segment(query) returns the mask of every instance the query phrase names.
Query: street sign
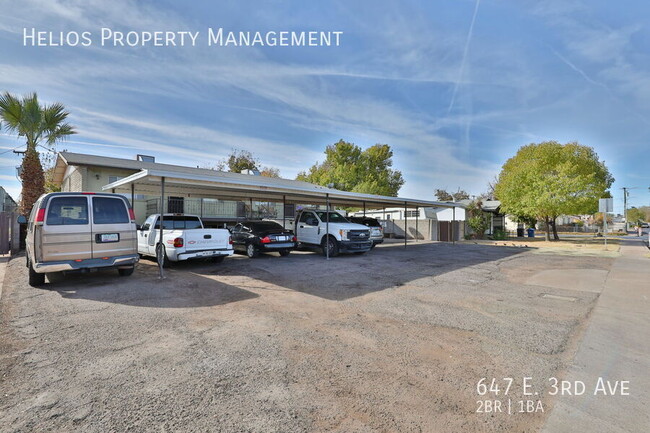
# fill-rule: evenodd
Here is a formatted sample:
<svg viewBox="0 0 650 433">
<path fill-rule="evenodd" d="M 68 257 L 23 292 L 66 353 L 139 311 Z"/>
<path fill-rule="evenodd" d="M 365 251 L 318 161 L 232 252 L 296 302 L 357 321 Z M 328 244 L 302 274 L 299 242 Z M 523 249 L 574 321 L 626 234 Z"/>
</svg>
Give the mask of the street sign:
<svg viewBox="0 0 650 433">
<path fill-rule="evenodd" d="M 613 198 L 602 198 L 600 199 L 599 200 L 599 212 L 604 213 L 612 213 L 613 211 Z"/>
</svg>

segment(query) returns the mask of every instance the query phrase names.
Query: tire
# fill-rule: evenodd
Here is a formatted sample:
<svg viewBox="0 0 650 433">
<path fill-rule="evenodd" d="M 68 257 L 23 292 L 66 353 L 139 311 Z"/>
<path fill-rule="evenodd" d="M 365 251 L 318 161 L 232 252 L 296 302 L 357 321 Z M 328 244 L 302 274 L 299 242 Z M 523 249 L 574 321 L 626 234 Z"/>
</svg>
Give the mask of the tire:
<svg viewBox="0 0 650 433">
<path fill-rule="evenodd" d="M 222 263 L 224 260 L 226 256 L 222 255 L 218 256 L 216 256 L 212 257 L 211 261 L 214 263 Z"/>
<path fill-rule="evenodd" d="M 246 245 L 246 255 L 250 258 L 254 258 L 258 256 L 259 255 L 259 251 L 255 246 L 254 244 L 250 243 Z"/>
<path fill-rule="evenodd" d="M 329 245 L 329 257 L 336 257 L 339 253 L 339 248 L 338 241 L 332 236 L 326 236 L 323 240 L 321 244 L 322 251 L 324 256 L 327 256 L 327 249 Z"/>
<path fill-rule="evenodd" d="M 166 254 L 166 249 L 163 244 L 158 244 L 156 258 L 158 262 L 160 260 L 158 252 L 158 248 L 162 248 L 162 267 L 164 268 L 168 268 L 172 265 Z"/>
<path fill-rule="evenodd" d="M 371 247 L 371 249 L 374 249 L 375 248 L 377 244 L 375 244 L 374 241 Z"/>
<path fill-rule="evenodd" d="M 134 265 L 133 267 L 124 269 L 118 269 L 118 272 L 120 276 L 129 276 L 133 274 L 135 267 Z"/>
<path fill-rule="evenodd" d="M 29 285 L 33 287 L 37 287 L 41 286 L 45 284 L 45 274 L 35 272 L 31 263 L 28 258 L 29 277 L 28 278 Z"/>
<path fill-rule="evenodd" d="M 291 251 L 292 250 L 286 249 L 281 249 L 283 250 L 279 250 L 279 252 L 280 256 L 285 257 L 289 255 Z"/>
</svg>

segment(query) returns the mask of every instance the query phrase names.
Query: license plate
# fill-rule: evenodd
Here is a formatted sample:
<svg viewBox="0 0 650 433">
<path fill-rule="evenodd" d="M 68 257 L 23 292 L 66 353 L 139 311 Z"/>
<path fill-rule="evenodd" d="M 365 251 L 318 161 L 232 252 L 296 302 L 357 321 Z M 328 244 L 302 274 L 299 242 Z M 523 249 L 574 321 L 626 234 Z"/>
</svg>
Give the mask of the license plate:
<svg viewBox="0 0 650 433">
<path fill-rule="evenodd" d="M 198 255 L 203 256 L 209 256 L 213 255 L 213 252 L 211 251 L 202 251 L 204 252 L 199 252 Z"/>
<path fill-rule="evenodd" d="M 278 241 L 285 241 L 289 240 L 288 237 L 289 236 L 277 236 L 276 239 Z"/>
<path fill-rule="evenodd" d="M 110 233 L 108 234 L 101 234 L 100 237 L 100 242 L 104 243 L 115 242 L 119 242 L 119 234 L 117 233 Z"/>
</svg>

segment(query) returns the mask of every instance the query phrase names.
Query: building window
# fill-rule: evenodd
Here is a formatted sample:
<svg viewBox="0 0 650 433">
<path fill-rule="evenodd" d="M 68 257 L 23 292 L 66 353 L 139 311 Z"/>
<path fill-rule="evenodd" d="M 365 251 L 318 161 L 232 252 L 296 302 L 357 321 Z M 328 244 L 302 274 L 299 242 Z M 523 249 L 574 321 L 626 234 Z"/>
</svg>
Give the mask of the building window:
<svg viewBox="0 0 650 433">
<path fill-rule="evenodd" d="M 408 218 L 412 218 L 419 217 L 419 210 L 409 210 L 411 211 L 406 211 L 406 217 Z"/>
<path fill-rule="evenodd" d="M 110 184 L 115 182 L 121 179 L 122 179 L 122 177 L 116 176 L 109 176 L 108 179 L 108 183 Z"/>
</svg>

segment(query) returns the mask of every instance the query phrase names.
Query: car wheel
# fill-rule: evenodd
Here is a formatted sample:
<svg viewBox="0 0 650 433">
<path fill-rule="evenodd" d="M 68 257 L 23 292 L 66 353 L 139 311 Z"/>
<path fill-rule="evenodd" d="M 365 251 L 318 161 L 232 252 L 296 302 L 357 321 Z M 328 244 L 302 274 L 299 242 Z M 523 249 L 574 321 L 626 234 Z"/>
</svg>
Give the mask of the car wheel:
<svg viewBox="0 0 650 433">
<path fill-rule="evenodd" d="M 164 245 L 158 244 L 156 257 L 158 262 L 162 261 L 162 267 L 165 268 L 169 268 L 171 264 L 171 263 L 166 254 L 166 249 Z"/>
<path fill-rule="evenodd" d="M 286 249 L 282 249 L 284 250 L 279 250 L 279 252 L 280 256 L 285 257 L 289 255 L 291 251 L 292 250 Z"/>
<path fill-rule="evenodd" d="M 134 265 L 133 267 L 129 268 L 122 269 L 118 269 L 118 272 L 120 276 L 129 276 L 133 274 L 135 267 Z"/>
<path fill-rule="evenodd" d="M 211 261 L 214 263 L 219 263 L 223 262 L 226 256 L 222 255 L 218 256 L 216 256 L 212 257 Z"/>
<path fill-rule="evenodd" d="M 331 236 L 326 236 L 323 240 L 321 245 L 324 257 L 328 255 L 328 249 L 329 251 L 329 257 L 336 257 L 339 253 L 339 246 L 337 240 Z"/>
<path fill-rule="evenodd" d="M 246 255 L 250 258 L 254 258 L 258 256 L 259 252 L 257 248 L 256 248 L 254 244 L 251 243 L 246 246 Z"/>
<path fill-rule="evenodd" d="M 28 262 L 29 271 L 29 275 L 28 279 L 29 285 L 33 287 L 37 287 L 41 286 L 45 284 L 45 274 L 35 272 L 31 263 L 32 262 Z"/>
</svg>

